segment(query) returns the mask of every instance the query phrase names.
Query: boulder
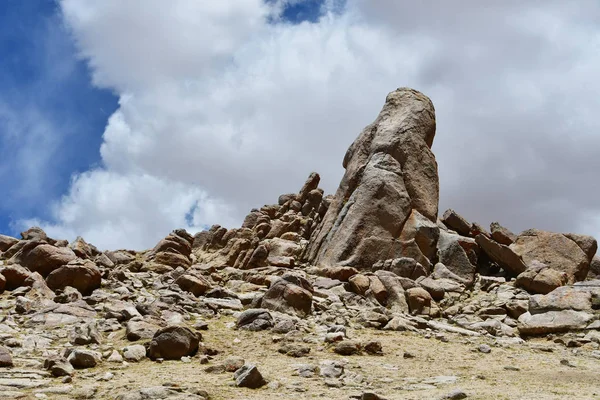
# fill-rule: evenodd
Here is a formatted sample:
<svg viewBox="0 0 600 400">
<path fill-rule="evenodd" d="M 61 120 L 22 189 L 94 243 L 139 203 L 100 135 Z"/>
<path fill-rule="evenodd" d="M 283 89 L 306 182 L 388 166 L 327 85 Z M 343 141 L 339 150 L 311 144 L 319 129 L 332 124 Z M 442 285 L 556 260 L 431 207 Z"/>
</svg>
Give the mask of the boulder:
<svg viewBox="0 0 600 400">
<path fill-rule="evenodd" d="M 9 236 L 3 235 L 0 234 L 0 252 L 5 252 L 15 244 L 19 242 L 19 240 L 15 238 Z"/>
<path fill-rule="evenodd" d="M 146 349 L 143 345 L 139 344 L 137 345 L 133 345 L 127 346 L 122 349 L 123 357 L 126 361 L 138 362 L 144 359 L 146 355 Z"/>
<path fill-rule="evenodd" d="M 562 234 L 558 233 L 543 231 L 534 229 L 530 229 L 521 233 L 510 247 L 525 263 L 529 267 L 534 266 L 533 261 L 541 262 L 550 268 L 567 274 L 569 284 L 586 279 L 589 268 L 590 260 L 588 256 L 576 242 Z"/>
<path fill-rule="evenodd" d="M 174 282 L 183 290 L 191 293 L 197 297 L 203 295 L 212 287 L 210 283 L 204 278 L 200 276 L 188 274 L 184 274 L 177 278 Z"/>
<path fill-rule="evenodd" d="M 88 244 L 82 237 L 77 237 L 76 240 L 69 244 L 69 248 L 75 253 L 77 257 L 84 259 L 88 259 L 92 258 L 95 254 L 93 247 Z"/>
<path fill-rule="evenodd" d="M 527 267 L 521 258 L 521 257 L 514 253 L 512 249 L 506 245 L 490 239 L 484 235 L 480 234 L 475 238 L 476 242 L 484 253 L 493 261 L 495 262 L 506 271 L 514 275 L 518 275 L 527 269 Z"/>
<path fill-rule="evenodd" d="M 588 280 L 599 279 L 600 279 L 600 256 L 594 256 L 592 259 L 587 277 Z"/>
<path fill-rule="evenodd" d="M 191 260 L 190 256 L 194 239 L 188 232 L 183 229 L 179 229 L 173 231 L 158 243 L 150 252 L 147 256 L 147 260 L 155 263 L 164 265 L 173 268 L 182 267 L 186 269 L 191 266 Z"/>
<path fill-rule="evenodd" d="M 593 315 L 583 311 L 565 310 L 560 311 L 550 311 L 538 314 L 532 314 L 529 312 L 523 313 L 518 319 L 518 323 L 517 327 L 521 335 L 534 335 L 554 333 L 585 329 L 588 323 L 593 320 Z"/>
<path fill-rule="evenodd" d="M 152 339 L 157 331 L 161 328 L 158 323 L 154 323 L 148 322 L 144 320 L 129 320 L 126 325 L 126 336 L 128 340 L 132 341 L 136 341 L 142 339 Z"/>
<path fill-rule="evenodd" d="M 238 329 L 246 329 L 252 331 L 258 331 L 268 329 L 273 327 L 273 319 L 271 315 L 268 310 L 264 309 L 248 309 L 241 313 L 238 318 L 236 325 Z"/>
<path fill-rule="evenodd" d="M 409 278 L 414 280 L 422 276 L 428 275 L 430 271 L 430 268 L 426 268 L 414 259 L 407 257 L 403 257 L 391 260 L 379 261 L 373 265 L 372 270 L 376 271 L 381 270 L 389 271 L 401 277 Z M 429 264 L 428 259 L 427 262 Z"/>
<path fill-rule="evenodd" d="M 598 244 L 595 238 L 591 236 L 571 233 L 567 233 L 563 235 L 576 243 L 582 250 L 586 255 L 590 263 L 596 253 L 598 249 Z"/>
<path fill-rule="evenodd" d="M 402 88 L 389 94 L 381 113 L 371 125 L 367 126 L 347 151 L 343 164 L 346 172 L 321 224 L 313 234 L 306 255 L 311 264 L 322 266 L 348 266 L 360 269 L 368 269 L 378 261 L 405 256 L 405 246 L 399 239 L 413 209 L 434 223 L 437 217 L 439 186 L 436 161 L 431 149 L 435 133 L 435 115 L 432 103 L 426 96 L 412 89 Z"/>
<path fill-rule="evenodd" d="M 9 290 L 11 291 L 23 286 L 27 286 L 25 283 L 30 276 L 31 272 L 25 268 L 19 265 L 10 265 L 4 267 L 0 269 L 0 273 L 4 276 L 6 282 L 5 285 L 5 290 Z"/>
<path fill-rule="evenodd" d="M 45 232 L 39 227 L 32 227 L 27 230 L 23 232 L 21 232 L 21 236 L 23 240 L 31 241 L 32 240 L 38 240 L 45 241 L 49 243 L 54 244 L 55 240 L 49 238 Z"/>
<path fill-rule="evenodd" d="M 544 264 L 540 263 L 536 260 L 532 260 L 530 268 L 518 275 L 514 286 L 520 287 L 531 293 L 542 294 L 546 294 L 551 292 L 557 288 L 568 283 L 568 277 L 566 273 L 550 268 Z"/>
<path fill-rule="evenodd" d="M 4 291 L 6 286 L 6 279 L 0 272 L 0 293 L 1 295 Z"/>
<path fill-rule="evenodd" d="M 460 278 L 461 282 L 469 286 L 473 284 L 475 277 L 475 273 L 477 269 L 478 254 L 479 248 L 474 239 L 447 232 L 442 230 L 438 242 L 438 252 L 437 252 L 439 263 L 441 263 L 451 272 Z"/>
<path fill-rule="evenodd" d="M 100 288 L 101 284 L 101 275 L 100 271 L 93 262 L 89 261 L 82 262 L 76 261 L 60 267 L 53 271 L 47 276 L 46 281 L 49 288 L 55 291 L 64 289 L 67 287 L 72 287 L 78 290 L 84 296 L 90 295 L 94 290 Z"/>
<path fill-rule="evenodd" d="M 362 274 L 356 274 L 349 278 L 348 283 L 348 287 L 351 292 L 361 295 L 365 295 L 366 291 L 369 289 L 370 283 L 369 277 Z"/>
<path fill-rule="evenodd" d="M 158 358 L 169 359 L 179 359 L 184 356 L 194 355 L 198 351 L 200 339 L 199 335 L 187 327 L 179 326 L 168 326 L 157 331 L 147 347 L 147 354 L 150 359 L 154 360 Z"/>
<path fill-rule="evenodd" d="M 528 311 L 532 314 L 538 314 L 550 311 L 559 311 L 566 310 L 583 311 L 592 312 L 592 293 L 577 287 L 564 286 L 556 289 L 545 295 L 534 295 L 530 297 Z"/>
<path fill-rule="evenodd" d="M 263 386 L 267 383 L 261 374 L 256 366 L 251 364 L 247 364 L 235 371 L 234 376 L 236 386 L 241 387 L 245 387 L 253 389 L 259 388 Z"/>
<path fill-rule="evenodd" d="M 407 247 L 405 250 L 407 256 L 411 257 L 430 270 L 431 262 L 435 259 L 437 250 L 437 243 L 439 238 L 440 230 L 436 223 L 427 218 L 417 210 L 413 209 L 404 227 L 400 236 L 400 242 L 405 243 Z M 418 252 L 413 246 L 413 252 L 408 251 L 413 242 L 417 246 Z"/>
<path fill-rule="evenodd" d="M 95 351 L 84 349 L 80 349 L 76 348 L 76 349 L 71 350 L 67 358 L 67 360 L 74 368 L 79 369 L 93 368 L 103 359 L 100 353 Z"/>
<path fill-rule="evenodd" d="M 497 222 L 492 222 L 490 225 L 491 234 L 491 238 L 498 243 L 507 246 L 511 245 L 515 241 L 517 237 L 514 233 L 509 230 L 501 225 Z"/>
<path fill-rule="evenodd" d="M 11 367 L 13 366 L 13 362 L 11 354 L 8 348 L 4 347 L 5 346 L 0 346 L 0 368 L 5 367 Z"/>
<path fill-rule="evenodd" d="M 415 287 L 406 290 L 406 296 L 408 303 L 409 309 L 411 314 L 416 315 L 429 315 L 431 311 L 431 306 L 433 299 L 429 292 L 423 288 L 419 287 Z"/>
<path fill-rule="evenodd" d="M 264 295 L 261 302 L 261 307 L 280 312 L 295 314 L 303 317 L 311 313 L 312 303 L 312 286 L 304 279 L 291 274 L 284 274 L 282 278 L 277 280 L 272 284 Z"/>
<path fill-rule="evenodd" d="M 390 272 L 381 270 L 376 272 L 377 277 L 385 289 L 385 303 L 380 303 L 390 309 L 392 312 L 405 313 L 409 313 L 409 307 L 406 300 L 405 290 L 402 284 L 401 278 Z"/>
<path fill-rule="evenodd" d="M 444 224 L 449 228 L 455 231 L 460 235 L 465 236 L 469 236 L 471 229 L 471 224 L 463 217 L 455 211 L 449 208 L 443 215 L 441 219 Z"/>
<path fill-rule="evenodd" d="M 38 272 L 45 277 L 58 268 L 76 259 L 75 253 L 70 249 L 66 247 L 56 247 L 46 243 L 41 243 L 36 241 L 32 241 L 27 244 L 9 260 L 9 263 L 18 264 L 28 269 L 33 272 Z"/>
</svg>

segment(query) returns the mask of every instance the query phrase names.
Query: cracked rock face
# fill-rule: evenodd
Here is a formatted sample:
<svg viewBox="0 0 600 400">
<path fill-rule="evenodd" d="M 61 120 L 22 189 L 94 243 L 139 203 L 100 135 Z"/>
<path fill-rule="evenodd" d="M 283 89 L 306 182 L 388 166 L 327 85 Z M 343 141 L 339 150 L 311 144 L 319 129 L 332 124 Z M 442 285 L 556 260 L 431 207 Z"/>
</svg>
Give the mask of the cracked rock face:
<svg viewBox="0 0 600 400">
<path fill-rule="evenodd" d="M 307 253 L 309 261 L 313 264 L 325 266 L 343 265 L 369 270 L 376 261 L 401 257 L 410 251 L 413 258 L 416 249 L 424 254 L 429 248 L 419 248 L 419 243 L 413 239 L 403 240 L 402 233 L 406 230 L 415 230 L 408 222 L 413 210 L 435 223 L 438 212 L 439 184 L 436 160 L 431 150 L 436 128 L 434 107 L 429 98 L 416 90 L 401 88 L 388 95 L 384 107 L 375 121 L 367 126 L 347 151 L 343 164 L 346 171 L 334 198 L 321 224 L 312 237 Z"/>
</svg>

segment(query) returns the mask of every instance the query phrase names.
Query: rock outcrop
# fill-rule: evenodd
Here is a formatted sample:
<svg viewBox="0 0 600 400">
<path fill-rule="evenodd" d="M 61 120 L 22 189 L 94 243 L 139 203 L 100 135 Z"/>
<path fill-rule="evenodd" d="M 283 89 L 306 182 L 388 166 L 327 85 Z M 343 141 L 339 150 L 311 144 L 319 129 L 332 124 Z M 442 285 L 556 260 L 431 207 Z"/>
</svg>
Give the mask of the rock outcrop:
<svg viewBox="0 0 600 400">
<path fill-rule="evenodd" d="M 435 222 L 437 217 L 439 188 L 436 160 L 431 150 L 435 134 L 436 125 L 433 104 L 425 95 L 412 89 L 402 88 L 388 94 L 384 107 L 375 121 L 365 128 L 346 153 L 343 164 L 346 171 L 332 202 L 321 224 L 313 235 L 307 251 L 307 261 L 320 266 L 350 266 L 362 270 L 370 269 L 377 261 L 398 258 L 413 252 L 428 253 L 431 249 L 430 244 L 420 242 L 415 239 L 401 240 L 404 231 L 417 230 L 414 226 L 406 224 L 414 210 L 430 221 Z"/>
<path fill-rule="evenodd" d="M 29 376 L 63 377 L 65 383 L 77 378 L 77 384 L 53 388 L 69 398 L 113 397 L 111 379 L 128 388 L 127 372 L 158 368 L 164 359 L 170 368 L 188 362 L 207 365 L 206 374 L 231 374 L 229 389 L 263 387 L 269 381 L 269 390 L 305 389 L 293 383 L 281 387 L 273 371 L 297 370 L 297 377 L 319 379 L 337 391 L 377 382 L 354 370 L 356 362 L 320 360 L 327 352 L 350 357 L 386 357 L 386 344 L 363 336 L 373 335 L 372 329 L 411 333 L 403 339 L 437 339 L 448 342 L 456 335 L 467 336 L 473 350 L 486 354 L 506 346 L 526 346 L 529 335 L 552 335 L 554 345 L 581 348 L 571 354 L 578 357 L 600 349 L 600 280 L 600 262 L 594 237 L 529 229 L 517 236 L 495 221 L 489 231 L 451 209 L 438 218 L 438 169 L 431 149 L 435 131 L 434 108 L 427 97 L 411 89 L 399 89 L 389 94 L 379 117 L 365 129 L 348 150 L 343 165 L 347 170 L 335 196 L 327 196 L 319 186 L 320 176 L 312 172 L 298 193 L 280 195 L 276 203 L 251 210 L 240 228 L 229 229 L 216 225 L 193 236 L 183 229 L 174 230 L 148 251 L 118 250 L 102 252 L 80 237 L 70 243 L 50 238 L 40 227 L 23 232 L 20 239 L 0 235 L 0 368 L 18 379 L 1 379 L 0 385 L 42 385 L 41 394 L 54 392 Z M 164 398 L 210 398 L 205 391 L 164 384 L 117 395 L 121 399 Z M 249 356 L 262 360 L 277 357 L 319 360 L 318 364 L 299 364 L 291 368 L 264 368 L 244 361 Z M 103 390 L 80 394 L 73 387 L 88 379 Z M 79 371 L 101 366 L 105 375 Z M 126 368 L 124 363 L 139 362 L 139 368 Z M 23 397 L 32 393 L 9 393 L 4 396 Z M 199 331 L 209 329 L 204 341 Z M 372 367 L 378 363 L 365 359 Z"/>
</svg>

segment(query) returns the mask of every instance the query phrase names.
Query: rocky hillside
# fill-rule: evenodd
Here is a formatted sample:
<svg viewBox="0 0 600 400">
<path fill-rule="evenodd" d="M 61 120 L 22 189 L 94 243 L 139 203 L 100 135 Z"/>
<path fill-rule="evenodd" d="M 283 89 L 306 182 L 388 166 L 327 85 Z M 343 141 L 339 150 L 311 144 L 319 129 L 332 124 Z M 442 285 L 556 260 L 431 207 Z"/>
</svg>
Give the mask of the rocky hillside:
<svg viewBox="0 0 600 400">
<path fill-rule="evenodd" d="M 517 235 L 495 222 L 487 229 L 449 209 L 438 218 L 439 187 L 437 165 L 432 149 L 436 128 L 434 106 L 424 94 L 403 87 L 389 94 L 379 115 L 350 146 L 342 162 L 346 171 L 335 195 L 324 195 L 316 172 L 310 175 L 298 193 L 280 195 L 278 203 L 251 210 L 240 228 L 230 230 L 217 225 L 193 236 L 184 230 L 175 230 L 149 251 L 118 250 L 101 252 L 82 238 L 70 243 L 48 237 L 39 227 L 22 232 L 20 239 L 0 236 L 0 398 L 228 399 L 249 398 L 433 398 L 589 398 L 596 395 L 600 360 L 600 279 L 600 262 L 594 237 L 529 229 Z M 495 387 L 502 382 L 518 383 L 517 390 Z M 525 381 L 519 369 L 536 372 Z M 566 377 L 579 385 L 570 389 Z M 549 368 L 541 365 L 554 358 Z"/>
</svg>

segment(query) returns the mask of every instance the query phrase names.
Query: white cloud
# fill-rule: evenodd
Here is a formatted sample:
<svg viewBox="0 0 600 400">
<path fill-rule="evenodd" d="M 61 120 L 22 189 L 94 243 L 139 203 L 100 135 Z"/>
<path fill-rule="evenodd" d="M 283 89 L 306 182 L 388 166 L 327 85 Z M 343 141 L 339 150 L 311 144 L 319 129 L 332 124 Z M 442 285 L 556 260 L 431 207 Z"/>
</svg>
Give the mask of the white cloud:
<svg viewBox="0 0 600 400">
<path fill-rule="evenodd" d="M 600 215 L 599 204 L 591 200 L 600 193 L 592 186 L 600 163 L 593 150 L 599 146 L 598 123 L 592 118 L 598 107 L 599 30 L 591 17 L 600 15 L 597 7 L 588 2 L 530 2 L 526 8 L 517 2 L 462 2 L 449 8 L 442 2 L 349 1 L 343 14 L 325 14 L 316 24 L 268 24 L 281 5 L 272 8 L 260 0 L 205 2 L 178 0 L 165 7 L 162 1 L 101 1 L 61 0 L 62 10 L 84 56 L 90 62 L 96 84 L 114 89 L 121 97 L 120 108 L 108 121 L 101 150 L 104 168 L 75 177 L 71 190 L 56 208 L 56 221 L 50 227 L 57 237 L 79 234 L 101 247 L 149 247 L 176 226 L 196 229 L 205 224 L 237 225 L 250 208 L 275 201 L 280 193 L 296 191 L 312 169 L 322 173 L 324 189 L 333 193 L 342 174 L 341 161 L 345 150 L 363 127 L 374 119 L 388 91 L 400 86 L 412 86 L 431 96 L 438 114 L 438 133 L 434 147 L 440 166 L 443 208 L 452 206 L 469 218 L 485 224 L 497 219 L 516 230 L 534 226 L 546 229 L 600 231 L 596 225 L 589 227 L 587 214 Z M 195 214 L 191 223 L 184 217 L 193 209 Z"/>
</svg>

